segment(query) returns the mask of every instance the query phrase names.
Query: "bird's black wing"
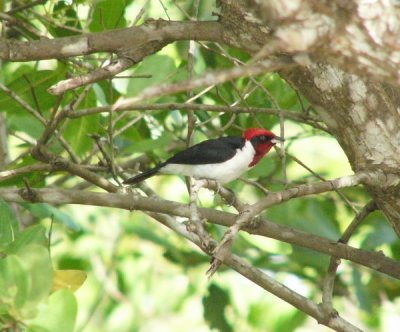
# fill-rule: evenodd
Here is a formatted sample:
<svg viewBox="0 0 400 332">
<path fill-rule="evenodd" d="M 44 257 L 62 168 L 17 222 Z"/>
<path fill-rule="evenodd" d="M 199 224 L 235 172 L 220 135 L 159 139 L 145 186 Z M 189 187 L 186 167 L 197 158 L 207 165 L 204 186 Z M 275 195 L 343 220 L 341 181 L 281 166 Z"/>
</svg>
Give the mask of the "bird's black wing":
<svg viewBox="0 0 400 332">
<path fill-rule="evenodd" d="M 195 145 L 194 145 L 183 151 L 179 152 L 164 163 L 165 164 L 173 163 L 180 164 L 196 165 L 197 164 L 207 164 L 220 163 L 232 158 L 235 154 L 237 149 L 241 149 L 245 143 L 245 139 L 241 137 L 220 137 L 222 138 L 207 140 Z"/>
</svg>

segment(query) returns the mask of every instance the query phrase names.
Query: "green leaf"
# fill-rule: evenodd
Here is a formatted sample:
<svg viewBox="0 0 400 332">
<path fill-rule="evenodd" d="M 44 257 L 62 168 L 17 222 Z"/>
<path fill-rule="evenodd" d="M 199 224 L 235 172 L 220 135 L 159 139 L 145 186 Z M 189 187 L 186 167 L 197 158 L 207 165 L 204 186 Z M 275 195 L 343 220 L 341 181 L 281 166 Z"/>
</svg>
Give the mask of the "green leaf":
<svg viewBox="0 0 400 332">
<path fill-rule="evenodd" d="M 18 311 L 22 308 L 26 301 L 27 301 L 30 287 L 29 276 L 25 267 L 21 259 L 14 254 L 0 260 L 0 314 L 2 312 L 18 316 L 14 318 L 19 318 Z"/>
<path fill-rule="evenodd" d="M 203 298 L 204 316 L 205 320 L 209 323 L 210 329 L 216 329 L 222 332 L 230 332 L 234 330 L 227 320 L 225 314 L 225 310 L 230 302 L 229 294 L 225 290 L 214 284 L 211 284 L 208 289 L 209 295 Z"/>
<path fill-rule="evenodd" d="M 58 1 L 53 9 L 53 19 L 55 19 L 62 24 L 56 25 L 48 25 L 48 29 L 54 37 L 65 37 L 75 35 L 79 33 L 63 27 L 69 27 L 81 30 L 82 28 L 79 20 L 78 19 L 77 14 L 72 5 L 68 5 L 62 1 Z"/>
<path fill-rule="evenodd" d="M 361 279 L 361 275 L 360 271 L 356 268 L 352 268 L 352 273 L 353 281 L 355 289 L 355 293 L 361 309 L 366 311 L 369 313 L 373 312 L 372 311 L 372 304 L 366 291 L 365 287 L 362 282 Z"/>
<path fill-rule="evenodd" d="M 33 320 L 28 323 L 29 328 L 28 331 L 40 331 L 44 329 L 47 331 L 68 332 L 73 332 L 77 315 L 77 301 L 72 291 L 65 289 L 61 289 L 50 296 L 47 302 L 41 306 L 38 316 Z"/>
<path fill-rule="evenodd" d="M 129 148 L 125 149 L 126 152 L 130 154 L 135 153 L 141 153 L 146 152 L 153 151 L 157 149 L 162 149 L 167 146 L 170 142 L 172 138 L 172 134 L 168 133 L 163 133 L 159 138 L 155 139 L 145 139 L 135 142 L 136 141 L 130 142 Z"/>
<path fill-rule="evenodd" d="M 179 249 L 171 245 L 164 252 L 163 256 L 170 261 L 180 266 L 186 267 L 187 266 L 191 268 L 195 267 L 197 265 L 204 264 L 208 264 L 209 260 L 207 256 L 203 255 L 196 251 L 192 250 L 184 250 L 180 248 Z"/>
<path fill-rule="evenodd" d="M 151 75 L 151 78 L 142 78 L 130 79 L 127 90 L 127 94 L 132 96 L 137 94 L 145 88 L 152 85 L 171 82 L 174 73 L 176 73 L 176 66 L 174 61 L 171 57 L 164 55 L 153 55 L 144 59 L 134 70 L 133 75 Z"/>
<path fill-rule="evenodd" d="M 73 149 L 77 154 L 81 156 L 91 148 L 93 144 L 93 140 L 89 136 L 90 134 L 94 134 L 98 132 L 98 122 L 96 116 L 89 117 L 83 117 L 76 120 L 70 123 L 67 128 L 65 132 L 65 136 L 68 141 Z"/>
<path fill-rule="evenodd" d="M 249 178 L 255 178 L 268 176 L 275 168 L 276 163 L 276 159 L 274 158 L 262 158 L 260 162 L 256 166 L 252 168 L 248 171 L 246 176 Z"/>
<path fill-rule="evenodd" d="M 5 249 L 6 254 L 12 254 L 16 253 L 21 250 L 25 250 L 26 247 L 31 244 L 37 244 L 46 247 L 48 244 L 48 240 L 46 236 L 46 232 L 45 228 L 41 225 L 35 225 L 25 229 L 21 232 L 16 235 L 15 241 L 11 242 Z"/>
<path fill-rule="evenodd" d="M 304 322 L 307 318 L 307 315 L 300 311 L 295 309 L 286 309 L 284 304 L 280 302 L 273 306 L 271 306 L 271 302 L 262 301 L 250 304 L 247 320 L 255 329 L 257 331 L 283 331 L 287 332 L 296 331 Z"/>
<path fill-rule="evenodd" d="M 97 100 L 101 106 L 104 106 L 108 104 L 107 99 L 105 92 L 105 91 L 103 88 L 104 82 L 100 82 L 103 83 L 103 84 L 98 83 L 94 83 L 93 86 L 93 90 L 95 94 Z M 115 91 L 112 92 L 115 93 Z"/>
<path fill-rule="evenodd" d="M 8 204 L 4 200 L 0 199 L 0 248 L 3 248 L 14 240 L 16 235 L 19 231 L 19 224 L 17 219 L 14 213 Z"/>
<path fill-rule="evenodd" d="M 362 248 L 368 250 L 374 250 L 378 247 L 385 244 L 390 245 L 394 244 L 395 242 L 399 240 L 398 237 L 384 216 L 381 212 L 375 212 L 369 216 L 365 223 L 371 226 L 371 230 L 368 232 L 361 245 Z"/>
<path fill-rule="evenodd" d="M 124 17 L 125 4 L 126 0 L 115 0 L 111 1 L 105 0 L 100 0 L 96 2 L 96 3 L 93 15 L 92 21 L 89 27 L 91 32 L 97 32 L 105 30 L 111 30 L 117 28 L 126 27 L 126 21 Z"/>
<path fill-rule="evenodd" d="M 340 236 L 339 229 L 336 218 L 336 207 L 333 200 L 321 198 L 311 200 L 303 199 L 291 200 L 280 205 L 279 206 L 270 208 L 267 213 L 267 216 L 279 223 L 283 223 L 289 226 L 309 232 L 313 234 L 326 237 L 332 240 L 337 240 Z"/>
<path fill-rule="evenodd" d="M 12 74 L 13 80 L 7 84 L 8 88 L 14 92 L 21 99 L 38 113 L 41 113 L 44 118 L 48 115 L 50 110 L 56 102 L 57 97 L 48 93 L 47 89 L 52 85 L 64 78 L 64 68 L 61 66 L 56 70 L 41 70 L 39 71 L 35 68 L 31 68 L 23 67 L 20 73 L 18 72 Z M 32 115 L 22 106 L 12 98 L 2 91 L 0 91 L 0 110 L 8 113 L 7 116 L 8 127 L 12 130 L 23 132 L 36 139 L 39 137 L 43 130 L 43 126 L 39 120 Z"/>
<path fill-rule="evenodd" d="M 53 276 L 53 283 L 52 290 L 53 292 L 58 290 L 64 288 L 74 291 L 80 288 L 86 279 L 87 275 L 85 271 L 77 270 L 55 270 Z"/>
<path fill-rule="evenodd" d="M 89 117 L 85 117 L 79 118 L 69 122 L 69 123 L 65 130 L 64 135 L 68 141 L 72 148 L 78 155 L 82 156 L 85 152 L 89 151 L 93 144 L 93 140 L 88 136 L 92 134 L 96 134 L 100 131 L 99 120 L 100 116 L 97 114 Z M 80 107 L 87 108 L 96 106 L 96 94 L 92 89 L 85 98 L 85 102 Z"/>
<path fill-rule="evenodd" d="M 316 252 L 312 250 L 300 247 L 293 245 L 293 250 L 290 256 L 290 261 L 294 262 L 300 266 L 299 274 L 303 277 L 308 277 L 304 272 L 304 266 L 310 266 L 321 272 L 321 273 L 327 269 L 329 262 L 329 256 Z"/>
<path fill-rule="evenodd" d="M 34 307 L 46 298 L 50 292 L 52 286 L 53 270 L 49 253 L 46 247 L 36 244 L 30 244 L 19 251 L 16 255 L 20 258 L 29 274 L 31 287 L 28 296 L 27 301 L 31 307 Z"/>
<path fill-rule="evenodd" d="M 64 72 L 64 68 L 60 66 L 58 70 L 41 70 L 39 71 L 34 68 L 23 67 L 20 74 L 17 72 L 12 75 L 13 80 L 7 84 L 8 88 L 14 92 L 29 105 L 38 111 L 36 101 L 39 105 L 40 111 L 50 110 L 57 100 L 57 97 L 52 95 L 47 92 L 48 88 L 63 78 Z M 0 110 L 8 112 L 12 115 L 27 114 L 27 111 L 18 103 L 4 92 L 0 91 Z M 22 129 L 23 124 L 20 124 Z"/>
<path fill-rule="evenodd" d="M 54 218 L 55 221 L 63 223 L 66 226 L 74 231 L 80 231 L 80 225 L 75 222 L 69 215 L 63 212 L 57 208 L 46 203 L 36 203 L 34 204 L 24 203 L 23 206 L 28 210 L 36 217 L 40 219 L 49 218 Z"/>
<path fill-rule="evenodd" d="M 39 188 L 44 186 L 44 182 L 43 173 L 33 171 L 28 173 L 23 173 L 16 176 L 12 176 L 8 179 L 4 180 L 3 178 L 0 182 L 0 187 L 8 187 L 19 186 L 17 187 L 25 186 L 23 180 L 26 179 L 29 184 L 35 188 Z M 5 170 L 12 170 L 20 168 L 26 166 L 32 165 L 37 163 L 37 161 L 34 161 L 33 158 L 27 155 L 19 160 L 18 167 L 12 164 L 8 166 Z M 30 148 L 26 145 L 20 145 L 19 148 Z"/>
<path fill-rule="evenodd" d="M 266 87 L 276 99 L 278 102 L 280 107 L 284 109 L 288 109 L 295 108 L 300 110 L 301 108 L 299 101 L 295 92 L 278 74 L 270 75 L 269 79 L 264 82 Z"/>
<path fill-rule="evenodd" d="M 24 247 L 18 252 L 0 260 L 0 312 L 6 312 L 12 315 L 15 319 L 20 320 L 36 316 L 37 305 L 47 297 L 50 292 L 52 284 L 52 266 L 49 254 L 46 248 L 40 245 L 35 244 L 31 244 Z"/>
</svg>

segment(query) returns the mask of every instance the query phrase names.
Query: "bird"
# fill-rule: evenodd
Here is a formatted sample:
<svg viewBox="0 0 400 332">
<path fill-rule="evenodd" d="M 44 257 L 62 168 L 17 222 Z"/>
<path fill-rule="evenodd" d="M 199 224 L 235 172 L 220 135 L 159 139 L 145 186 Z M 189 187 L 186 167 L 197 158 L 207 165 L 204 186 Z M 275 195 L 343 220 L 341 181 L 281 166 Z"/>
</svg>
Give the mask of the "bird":
<svg viewBox="0 0 400 332">
<path fill-rule="evenodd" d="M 137 184 L 157 174 L 173 174 L 193 177 L 198 180 L 203 179 L 214 180 L 221 184 L 225 184 L 236 179 L 243 173 L 257 164 L 263 156 L 265 156 L 278 141 L 284 141 L 284 139 L 265 129 L 259 128 L 249 128 L 243 132 L 243 137 L 233 136 L 227 136 L 203 141 L 175 154 L 170 158 L 153 168 L 147 170 L 142 173 L 124 180 L 123 184 L 130 185 Z"/>
</svg>

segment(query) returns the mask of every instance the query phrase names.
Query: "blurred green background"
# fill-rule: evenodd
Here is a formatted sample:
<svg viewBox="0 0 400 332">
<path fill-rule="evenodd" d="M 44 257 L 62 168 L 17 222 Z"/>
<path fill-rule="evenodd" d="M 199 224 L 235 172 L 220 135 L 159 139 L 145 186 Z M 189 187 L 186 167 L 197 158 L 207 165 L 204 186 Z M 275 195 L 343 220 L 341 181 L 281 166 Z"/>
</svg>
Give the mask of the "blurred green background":
<svg viewBox="0 0 400 332">
<path fill-rule="evenodd" d="M 209 281 L 205 275 L 210 259 L 188 242 L 143 213 L 88 206 L 52 206 L 45 204 L 8 204 L 1 200 L 0 219 L 0 329 L 14 331 L 175 331 L 323 331 L 328 330 L 291 306 L 269 294 L 236 273 L 223 268 Z M 270 129 L 279 135 L 284 124 L 286 154 L 284 159 L 274 151 L 241 179 L 228 185 L 243 202 L 253 203 L 265 196 L 265 190 L 278 191 L 286 187 L 318 180 L 315 174 L 327 179 L 352 174 L 346 157 L 337 142 L 328 133 L 309 124 L 269 114 L 230 114 L 194 111 L 197 120 L 194 142 L 222 135 L 240 135 L 244 128 L 260 126 Z M 139 111 L 111 114 L 104 113 L 67 120 L 62 125 L 62 133 L 80 162 L 104 167 L 104 160 L 89 135 L 96 134 L 103 138 L 105 147 L 119 166 L 137 157 L 147 156 L 145 169 L 185 147 L 189 112 L 176 109 L 171 111 Z M 4 35 L 22 40 L 37 39 L 42 35 L 53 38 L 125 27 L 142 23 L 149 18 L 187 20 L 186 13 L 193 13 L 194 1 L 78 1 L 51 1 L 14 14 L 18 20 L 30 25 L 2 26 Z M 334 301 L 335 308 L 347 319 L 368 331 L 392 331 L 400 322 L 399 281 L 343 261 L 339 268 Z M 233 246 L 235 252 L 282 283 L 317 302 L 321 301 L 321 287 L 330 257 L 271 239 L 241 234 Z M 78 110 L 110 105 L 120 98 L 135 96 L 149 86 L 180 81 L 188 77 L 188 42 L 172 43 L 113 80 L 95 83 L 84 92 L 83 88 L 66 94 L 60 104 L 64 107 L 83 94 Z M 243 78 L 213 87 L 193 91 L 195 104 L 269 108 L 276 108 L 313 119 L 323 127 L 312 107 L 275 73 L 251 78 Z M 97 54 L 71 60 L 16 63 L 2 63 L 0 81 L 44 117 L 48 118 L 57 98 L 45 91 L 52 85 L 70 75 L 83 74 L 109 60 L 109 54 Z M 264 216 L 274 222 L 304 230 L 336 241 L 354 216 L 352 209 L 335 192 L 290 201 L 267 210 Z M 28 152 L 43 131 L 43 125 L 12 97 L 3 90 L 0 94 L 0 111 L 6 124 L 9 161 L 3 171 L 36 164 Z M 375 212 L 368 217 L 350 241 L 350 245 L 369 250 L 380 250 L 390 257 L 399 259 L 400 242 L 381 213 Z M 194 77 L 208 70 L 225 69 L 250 58 L 240 51 L 213 44 L 195 43 Z M 96 191 L 78 178 L 61 173 L 31 172 L 0 182 L 0 186 L 23 188 L 23 177 L 33 188 L 52 187 Z M 177 176 L 159 176 L 148 180 L 148 184 L 160 197 L 181 202 L 189 202 L 184 179 Z M 356 208 L 360 209 L 371 199 L 364 189 L 357 187 L 342 191 Z M 234 211 L 208 190 L 202 190 L 199 201 L 202 206 Z M 214 20 L 215 2 L 202 0 L 196 17 L 201 20 Z M 153 99 L 147 103 L 184 103 L 189 97 L 187 92 Z M 57 140 L 50 145 L 53 152 L 66 158 L 70 157 Z M 209 228 L 218 239 L 223 235 L 224 228 L 210 224 Z M 63 280 L 68 287 L 52 290 L 54 280 Z M 310 173 L 290 156 L 298 158 L 315 173 Z M 72 275 L 58 275 L 58 270 L 73 270 Z M 151 75 L 151 78 L 135 78 L 131 75 Z M 100 173 L 112 179 L 110 172 Z"/>
</svg>

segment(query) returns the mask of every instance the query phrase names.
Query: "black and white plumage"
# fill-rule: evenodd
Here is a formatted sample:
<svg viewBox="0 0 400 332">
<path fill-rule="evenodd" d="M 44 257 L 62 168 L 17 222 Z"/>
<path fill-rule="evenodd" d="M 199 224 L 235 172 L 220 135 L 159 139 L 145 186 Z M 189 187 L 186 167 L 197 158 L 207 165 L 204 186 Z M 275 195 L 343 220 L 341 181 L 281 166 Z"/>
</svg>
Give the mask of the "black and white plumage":
<svg viewBox="0 0 400 332">
<path fill-rule="evenodd" d="M 138 175 L 125 180 L 123 184 L 136 184 L 150 177 L 159 173 L 170 174 L 176 174 L 186 176 L 191 176 L 197 179 L 208 179 L 215 180 L 223 184 L 231 181 L 237 178 L 249 168 L 257 164 L 260 159 L 281 139 L 271 132 L 267 130 L 258 128 L 252 128 L 245 131 L 242 137 L 234 137 L 230 136 L 207 140 L 192 146 L 176 154 L 161 164 Z"/>
</svg>

